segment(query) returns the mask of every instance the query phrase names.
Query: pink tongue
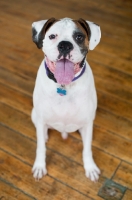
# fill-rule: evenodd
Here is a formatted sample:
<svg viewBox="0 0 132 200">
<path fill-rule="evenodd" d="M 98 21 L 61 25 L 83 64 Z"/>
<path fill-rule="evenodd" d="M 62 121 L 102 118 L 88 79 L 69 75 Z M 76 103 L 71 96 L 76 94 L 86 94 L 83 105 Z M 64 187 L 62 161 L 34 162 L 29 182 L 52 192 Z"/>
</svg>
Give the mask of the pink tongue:
<svg viewBox="0 0 132 200">
<path fill-rule="evenodd" d="M 71 83 L 72 79 L 73 81 L 74 75 L 74 64 L 68 60 L 64 59 L 66 60 L 63 59 L 56 62 L 56 68 L 54 74 L 55 77 L 57 81 L 57 83 L 64 85 Z"/>
</svg>

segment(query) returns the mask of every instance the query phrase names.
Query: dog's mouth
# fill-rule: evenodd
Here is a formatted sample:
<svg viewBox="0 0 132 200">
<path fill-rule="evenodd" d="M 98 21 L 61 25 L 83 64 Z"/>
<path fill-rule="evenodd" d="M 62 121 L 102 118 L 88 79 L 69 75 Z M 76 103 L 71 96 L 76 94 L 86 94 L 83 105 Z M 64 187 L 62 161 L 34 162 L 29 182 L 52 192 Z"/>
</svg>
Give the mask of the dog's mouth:
<svg viewBox="0 0 132 200">
<path fill-rule="evenodd" d="M 67 85 L 71 83 L 75 76 L 75 75 L 81 71 L 84 61 L 84 58 L 82 62 L 76 63 L 76 64 L 67 59 L 61 59 L 55 62 L 50 61 L 46 56 L 46 62 L 48 66 L 48 67 L 52 73 L 53 73 L 55 78 L 57 82 L 58 83 L 62 85 Z"/>
<path fill-rule="evenodd" d="M 74 63 L 73 63 L 70 61 L 66 59 L 62 59 L 56 62 L 56 66 L 54 75 L 58 83 L 61 84 L 66 85 L 70 83 L 70 81 L 71 83 L 74 77 Z"/>
</svg>

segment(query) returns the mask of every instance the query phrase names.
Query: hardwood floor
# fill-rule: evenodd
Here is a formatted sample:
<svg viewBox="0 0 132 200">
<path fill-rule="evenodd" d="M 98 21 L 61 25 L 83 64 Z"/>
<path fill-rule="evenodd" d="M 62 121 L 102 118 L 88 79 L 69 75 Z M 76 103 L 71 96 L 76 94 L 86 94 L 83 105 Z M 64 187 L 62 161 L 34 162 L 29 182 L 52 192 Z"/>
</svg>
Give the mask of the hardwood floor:
<svg viewBox="0 0 132 200">
<path fill-rule="evenodd" d="M 56 0 L 43 0 L 39 1 L 31 0 L 24 0 L 20 1 L 14 0 L 1 0 L 0 3 L 0 71 L 0 200 L 84 200 L 88 199 L 99 200 L 103 199 L 114 200 L 122 199 L 125 200 L 132 200 L 132 52 L 131 48 L 132 44 L 132 2 L 129 0 L 107 0 L 109 1 L 101 0 L 75 0 L 68 0 L 64 1 Z M 98 183 L 93 183 L 85 177 L 82 161 L 82 142 L 80 136 L 77 132 L 70 134 L 67 140 L 63 140 L 58 132 L 53 130 L 49 132 L 49 140 L 47 144 L 47 163 L 48 175 L 38 182 L 32 177 L 31 170 L 35 157 L 36 141 L 35 129 L 31 121 L 30 116 L 32 105 L 32 95 L 38 68 L 43 57 L 43 53 L 36 48 L 31 38 L 31 25 L 33 21 L 49 18 L 53 16 L 57 18 L 70 17 L 75 19 L 82 18 L 93 21 L 101 26 L 102 34 L 102 38 L 100 43 L 94 51 L 89 52 L 88 59 L 94 75 L 98 98 L 98 106 L 97 113 L 94 125 L 93 148 L 93 153 L 95 160 L 101 171 L 101 175 Z"/>
</svg>

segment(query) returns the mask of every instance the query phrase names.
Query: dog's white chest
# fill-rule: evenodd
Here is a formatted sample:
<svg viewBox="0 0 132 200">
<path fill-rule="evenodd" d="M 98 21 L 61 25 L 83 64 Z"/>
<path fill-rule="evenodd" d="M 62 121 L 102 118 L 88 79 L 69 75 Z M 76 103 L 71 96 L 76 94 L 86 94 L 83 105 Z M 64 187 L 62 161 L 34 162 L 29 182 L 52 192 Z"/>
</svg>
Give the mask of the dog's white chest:
<svg viewBox="0 0 132 200">
<path fill-rule="evenodd" d="M 80 98 L 76 99 L 77 98 L 73 99 L 73 97 L 69 98 L 65 97 L 59 97 L 59 98 L 55 100 L 59 100 L 58 99 L 61 101 L 54 101 L 51 108 L 52 112 L 52 114 L 54 115 L 50 116 L 50 120 L 48 120 L 48 125 L 49 125 L 53 128 L 61 132 L 65 131 L 67 132 L 71 132 L 75 131 L 80 128 L 81 125 L 87 122 L 87 119 L 86 114 L 84 110 L 85 109 L 83 105 L 81 105 L 81 100 Z M 64 98 L 66 99 L 63 99 Z"/>
<path fill-rule="evenodd" d="M 96 94 L 93 83 L 93 80 L 90 68 L 86 70 L 85 74 L 82 79 L 77 80 L 77 81 L 66 88 L 67 92 L 67 96 L 60 96 L 57 92 L 57 85 L 47 77 L 45 72 L 44 70 L 43 61 L 40 68 L 38 72 L 38 74 L 36 84 L 34 92 L 34 102 L 36 110 L 37 113 L 38 111 L 38 116 L 40 115 L 42 122 L 43 123 L 47 124 L 49 128 L 52 128 L 57 130 L 61 132 L 73 132 L 79 129 L 85 125 L 90 120 L 94 118 L 96 106 Z M 88 75 L 89 79 L 87 77 Z M 89 86 L 90 83 L 90 88 Z"/>
<path fill-rule="evenodd" d="M 43 112 L 43 118 L 45 122 L 46 122 L 48 126 L 61 132 L 73 132 L 77 130 L 86 123 L 87 123 L 87 117 L 84 115 L 87 115 L 86 109 L 87 110 L 85 102 L 80 100 L 82 99 L 80 98 L 74 98 L 76 97 L 76 92 L 73 92 L 73 95 L 64 96 L 62 97 L 57 94 L 51 98 L 47 99 L 46 100 L 46 101 L 43 105 L 46 103 L 46 107 L 44 106 L 42 107 L 41 105 L 41 112 Z M 54 98 L 54 102 L 53 100 Z"/>
</svg>

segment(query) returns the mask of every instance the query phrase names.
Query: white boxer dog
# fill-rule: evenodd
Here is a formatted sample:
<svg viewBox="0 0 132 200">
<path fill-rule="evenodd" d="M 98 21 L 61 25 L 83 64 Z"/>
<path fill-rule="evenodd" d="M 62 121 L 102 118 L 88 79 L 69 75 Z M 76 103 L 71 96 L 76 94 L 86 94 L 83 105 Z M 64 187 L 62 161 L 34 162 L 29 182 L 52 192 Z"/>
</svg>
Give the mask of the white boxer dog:
<svg viewBox="0 0 132 200">
<path fill-rule="evenodd" d="M 43 177 L 47 173 L 46 166 L 46 148 L 45 144 L 48 139 L 48 129 L 55 129 L 60 132 L 61 132 L 62 138 L 66 139 L 69 132 L 79 131 L 81 135 L 83 143 L 83 160 L 86 177 L 90 178 L 93 181 L 97 181 L 99 177 L 100 171 L 93 159 L 91 147 L 92 139 L 93 125 L 97 104 L 97 99 L 93 76 L 92 72 L 89 65 L 86 60 L 86 56 L 89 50 L 93 50 L 100 40 L 101 36 L 100 27 L 94 23 L 81 19 L 77 20 L 73 20 L 69 18 L 60 19 L 50 18 L 52 19 L 39 21 L 32 24 L 32 37 L 38 48 L 42 48 L 45 58 L 42 62 L 39 68 L 33 95 L 33 101 L 32 120 L 36 128 L 37 140 L 36 158 L 32 170 L 34 178 L 39 179 Z"/>
</svg>

